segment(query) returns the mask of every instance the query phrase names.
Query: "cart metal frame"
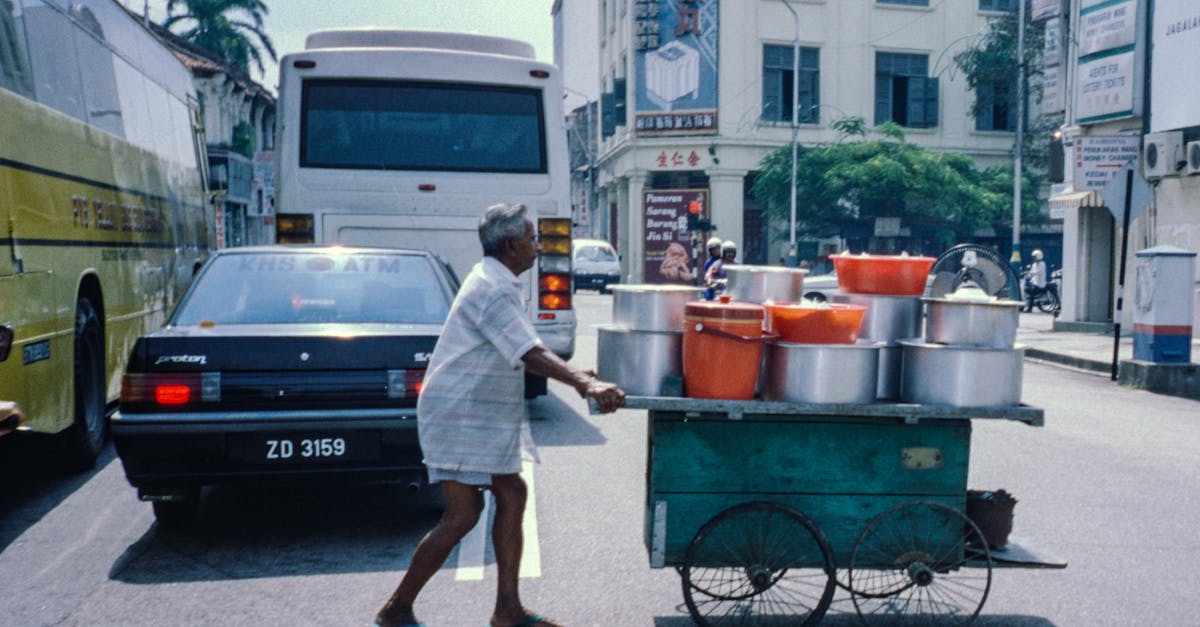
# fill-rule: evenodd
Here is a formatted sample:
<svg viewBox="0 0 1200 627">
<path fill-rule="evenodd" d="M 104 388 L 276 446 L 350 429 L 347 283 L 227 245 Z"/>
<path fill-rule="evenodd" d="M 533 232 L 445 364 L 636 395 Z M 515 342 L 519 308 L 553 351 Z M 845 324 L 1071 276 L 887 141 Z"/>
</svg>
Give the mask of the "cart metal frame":
<svg viewBox="0 0 1200 627">
<path fill-rule="evenodd" d="M 625 407 L 649 410 L 644 537 L 652 568 L 674 567 L 680 572 L 685 602 L 698 625 L 816 624 L 828 609 L 837 586 L 849 591 L 862 621 L 870 624 L 902 618 L 921 621 L 937 615 L 940 624 L 968 624 L 976 618 L 989 592 L 992 567 L 1064 568 L 1066 563 L 1010 541 L 1003 551 L 990 550 L 981 531 L 965 514 L 972 419 L 1015 420 L 1035 427 L 1044 425 L 1043 410 L 1025 405 L 1006 407 L 954 407 L 898 403 L 830 404 L 695 399 L 678 397 L 629 396 Z"/>
</svg>

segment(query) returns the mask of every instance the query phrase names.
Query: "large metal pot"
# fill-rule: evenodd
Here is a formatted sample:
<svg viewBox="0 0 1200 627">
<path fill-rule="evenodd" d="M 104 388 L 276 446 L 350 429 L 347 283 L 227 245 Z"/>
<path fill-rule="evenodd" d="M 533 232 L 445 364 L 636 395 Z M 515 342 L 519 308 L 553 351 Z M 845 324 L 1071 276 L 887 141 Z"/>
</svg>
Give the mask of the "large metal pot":
<svg viewBox="0 0 1200 627">
<path fill-rule="evenodd" d="M 668 332 L 654 332 L 630 330 L 614 325 L 599 325 L 598 330 L 597 374 L 600 379 L 616 383 L 628 394 L 643 396 L 661 396 L 662 381 L 666 376 L 682 378 L 682 331 Z"/>
<path fill-rule="evenodd" d="M 926 305 L 926 340 L 933 343 L 961 346 L 1007 349 L 1014 347 L 1022 302 L 1009 300 L 975 300 L 950 297 L 946 298 L 923 298 Z"/>
<path fill-rule="evenodd" d="M 832 303 L 861 305 L 868 308 L 860 327 L 859 338 L 893 343 L 901 339 L 919 338 L 922 334 L 923 312 L 923 305 L 920 297 L 871 294 L 845 293 L 831 294 L 830 299 Z"/>
<path fill-rule="evenodd" d="M 901 390 L 902 357 L 903 353 L 902 346 L 898 343 L 885 345 L 879 349 L 879 364 L 877 390 L 876 397 L 880 400 L 895 400 L 900 398 Z"/>
<path fill-rule="evenodd" d="M 742 265 L 729 265 L 725 267 L 727 274 L 726 293 L 734 300 L 744 302 L 763 303 L 769 300 L 778 302 L 802 300 L 803 295 L 803 280 L 808 271 L 801 269 L 772 266 Z"/>
<path fill-rule="evenodd" d="M 1023 367 L 1024 347 L 1002 348 L 989 348 L 947 345 L 923 342 L 919 340 L 901 341 L 902 349 L 901 401 L 912 403 L 965 407 L 1000 407 L 1020 404 Z"/>
<path fill-rule="evenodd" d="M 771 342 L 766 345 L 766 383 L 762 394 L 766 400 L 805 403 L 870 403 L 875 401 L 877 393 L 878 357 L 882 343 L 862 342 L 855 344 L 796 344 L 781 342 Z"/>
<path fill-rule="evenodd" d="M 612 320 L 613 324 L 629 330 L 671 332 L 682 331 L 684 327 L 686 303 L 700 299 L 700 293 L 697 287 L 679 285 L 630 284 L 632 285 L 612 285 L 613 301 Z"/>
</svg>

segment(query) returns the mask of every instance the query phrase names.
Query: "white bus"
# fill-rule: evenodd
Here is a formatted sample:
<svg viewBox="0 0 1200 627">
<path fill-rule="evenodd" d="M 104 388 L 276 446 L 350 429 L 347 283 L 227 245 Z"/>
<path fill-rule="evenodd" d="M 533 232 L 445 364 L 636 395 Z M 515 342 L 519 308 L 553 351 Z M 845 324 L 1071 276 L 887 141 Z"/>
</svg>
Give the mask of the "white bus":
<svg viewBox="0 0 1200 627">
<path fill-rule="evenodd" d="M 281 58 L 277 156 L 277 240 L 282 243 L 310 242 L 422 248 L 441 256 L 461 278 L 483 256 L 476 229 L 483 208 L 501 201 L 527 204 L 541 239 L 542 255 L 536 267 L 526 274 L 529 313 L 545 345 L 566 360 L 574 353 L 576 318 L 571 299 L 571 219 L 567 146 L 562 104 L 562 79 L 557 67 L 536 61 L 532 46 L 518 40 L 462 33 L 369 29 L 319 31 L 307 37 L 305 50 Z M 544 392 L 543 380 L 535 382 L 534 394 Z"/>
</svg>

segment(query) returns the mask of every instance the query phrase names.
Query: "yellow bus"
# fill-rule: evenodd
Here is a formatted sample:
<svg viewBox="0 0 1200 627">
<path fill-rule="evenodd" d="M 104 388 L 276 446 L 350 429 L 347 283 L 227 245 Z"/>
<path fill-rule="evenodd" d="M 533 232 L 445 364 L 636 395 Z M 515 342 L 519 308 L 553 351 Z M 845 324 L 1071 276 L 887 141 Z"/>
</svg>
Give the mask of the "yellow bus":
<svg viewBox="0 0 1200 627">
<path fill-rule="evenodd" d="M 203 130 L 189 70 L 138 21 L 113 0 L 0 0 L 0 401 L 15 402 L 26 417 L 21 430 L 52 434 L 61 446 L 63 465 L 80 469 L 92 466 L 106 438 L 108 414 L 117 401 L 123 367 L 135 338 L 160 325 L 209 253 L 215 230 L 206 203 Z"/>
</svg>

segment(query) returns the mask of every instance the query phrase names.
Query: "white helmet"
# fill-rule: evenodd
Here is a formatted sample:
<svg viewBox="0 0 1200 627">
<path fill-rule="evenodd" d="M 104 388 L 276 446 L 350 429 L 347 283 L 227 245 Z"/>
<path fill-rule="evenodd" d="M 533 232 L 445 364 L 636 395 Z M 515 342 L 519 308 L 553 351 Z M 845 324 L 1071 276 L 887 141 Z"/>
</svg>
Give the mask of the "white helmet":
<svg viewBox="0 0 1200 627">
<path fill-rule="evenodd" d="M 1043 253 L 1040 249 L 1036 249 L 1032 251 L 1032 258 L 1039 261 L 1043 259 Z"/>
<path fill-rule="evenodd" d="M 715 248 L 721 248 L 723 242 L 717 237 L 711 237 L 707 242 L 706 249 L 711 250 Z"/>
<path fill-rule="evenodd" d="M 725 240 L 721 245 L 721 249 L 722 255 L 731 252 L 737 254 L 737 246 L 734 242 L 730 240 Z"/>
</svg>

